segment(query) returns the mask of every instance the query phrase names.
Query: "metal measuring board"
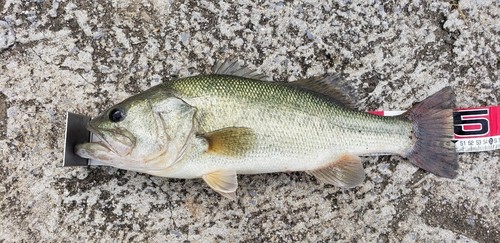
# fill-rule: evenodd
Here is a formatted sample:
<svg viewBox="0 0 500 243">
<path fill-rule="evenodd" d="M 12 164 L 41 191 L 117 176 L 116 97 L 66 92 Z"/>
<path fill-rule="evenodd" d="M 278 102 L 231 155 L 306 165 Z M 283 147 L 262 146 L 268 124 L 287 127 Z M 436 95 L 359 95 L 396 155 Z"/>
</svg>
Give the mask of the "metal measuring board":
<svg viewBox="0 0 500 243">
<path fill-rule="evenodd" d="M 87 116 L 73 113 L 67 112 L 64 153 L 63 164 L 64 167 L 69 166 L 89 166 L 89 160 L 81 157 L 75 154 L 74 149 L 77 144 L 85 143 L 91 141 L 92 136 L 91 132 L 86 129 L 87 124 L 91 118 Z"/>
</svg>

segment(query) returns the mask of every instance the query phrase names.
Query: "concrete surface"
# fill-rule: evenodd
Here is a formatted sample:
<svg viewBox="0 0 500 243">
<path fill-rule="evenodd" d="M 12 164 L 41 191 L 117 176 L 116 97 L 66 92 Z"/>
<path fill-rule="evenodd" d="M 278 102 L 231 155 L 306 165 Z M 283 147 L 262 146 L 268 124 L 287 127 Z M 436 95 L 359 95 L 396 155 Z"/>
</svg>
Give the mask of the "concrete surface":
<svg viewBox="0 0 500 243">
<path fill-rule="evenodd" d="M 455 89 L 458 107 L 500 104 L 499 60 L 500 44 L 500 2 L 491 0 L 431 1 L 339 1 L 332 3 L 311 0 L 259 2 L 241 0 L 236 3 L 217 3 L 209 1 L 144 0 L 140 1 L 28 1 L 0 0 L 0 204 L 0 242 L 79 241 L 160 241 L 179 242 L 262 241 L 455 242 L 494 242 L 500 240 L 500 151 L 461 154 L 459 176 L 453 180 L 438 178 L 415 168 L 405 160 L 395 156 L 370 157 L 365 160 L 367 178 L 363 186 L 348 191 L 324 185 L 304 173 L 286 173 L 239 177 L 240 185 L 237 202 L 221 198 L 200 180 L 173 180 L 102 167 L 84 168 L 61 168 L 66 110 L 94 116 L 110 105 L 163 81 L 209 71 L 215 61 L 230 57 L 242 59 L 279 82 L 330 72 L 342 72 L 361 97 L 358 103 L 360 109 L 404 109 L 448 84 Z"/>
</svg>

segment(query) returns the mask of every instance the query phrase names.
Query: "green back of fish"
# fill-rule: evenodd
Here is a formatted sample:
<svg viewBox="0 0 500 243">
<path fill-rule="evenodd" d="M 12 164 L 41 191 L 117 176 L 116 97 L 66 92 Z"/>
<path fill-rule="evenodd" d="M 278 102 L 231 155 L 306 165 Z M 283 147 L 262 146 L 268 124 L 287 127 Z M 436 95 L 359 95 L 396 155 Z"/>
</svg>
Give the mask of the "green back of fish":
<svg viewBox="0 0 500 243">
<path fill-rule="evenodd" d="M 307 112 L 312 115 L 325 116 L 325 111 L 349 112 L 348 109 L 337 104 L 334 100 L 294 86 L 276 82 L 270 82 L 250 79 L 234 76 L 213 74 L 215 75 L 210 75 L 196 76 L 178 80 L 164 84 L 177 91 L 181 97 L 188 98 L 202 98 L 211 99 L 215 98 L 233 100 L 250 105 L 255 106 L 264 107 L 268 106 L 280 108 L 280 110 L 292 110 L 296 111 Z"/>
</svg>

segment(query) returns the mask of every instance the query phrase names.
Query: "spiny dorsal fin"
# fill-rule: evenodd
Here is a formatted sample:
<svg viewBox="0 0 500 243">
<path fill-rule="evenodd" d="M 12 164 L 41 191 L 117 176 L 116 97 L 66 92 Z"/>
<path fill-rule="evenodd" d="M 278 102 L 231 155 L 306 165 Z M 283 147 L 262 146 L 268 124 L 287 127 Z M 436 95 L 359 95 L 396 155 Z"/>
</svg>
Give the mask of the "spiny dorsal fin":
<svg viewBox="0 0 500 243">
<path fill-rule="evenodd" d="M 213 68 L 213 73 L 215 74 L 228 75 L 238 76 L 247 78 L 252 79 L 265 80 L 269 80 L 269 79 L 266 75 L 258 73 L 257 71 L 253 70 L 252 70 L 246 66 L 243 66 L 239 64 L 237 60 L 230 59 L 222 62 L 216 62 L 216 63 Z"/>
<path fill-rule="evenodd" d="M 256 139 L 255 134 L 252 129 L 244 127 L 228 127 L 201 135 L 207 140 L 208 144 L 208 151 L 206 152 L 230 156 L 240 156 L 244 155 L 247 151 L 251 149 L 255 143 Z"/>
<path fill-rule="evenodd" d="M 350 91 L 346 88 L 344 86 L 345 81 L 340 75 L 336 74 L 326 74 L 324 75 L 295 81 L 287 83 L 287 84 L 295 86 L 315 92 L 329 97 L 340 104 L 350 108 L 354 108 L 356 103 L 353 99 Z"/>
<path fill-rule="evenodd" d="M 365 177 L 364 169 L 361 160 L 358 156 L 350 154 L 344 154 L 338 159 L 329 165 L 325 167 L 310 171 L 306 172 L 310 174 L 315 176 L 319 180 L 325 183 L 332 184 L 340 187 L 347 188 L 355 187 L 363 182 Z"/>
<path fill-rule="evenodd" d="M 211 188 L 225 197 L 234 200 L 235 198 L 235 192 L 238 186 L 236 171 L 226 170 L 219 170 L 221 171 L 216 171 L 202 176 L 202 178 Z"/>
</svg>

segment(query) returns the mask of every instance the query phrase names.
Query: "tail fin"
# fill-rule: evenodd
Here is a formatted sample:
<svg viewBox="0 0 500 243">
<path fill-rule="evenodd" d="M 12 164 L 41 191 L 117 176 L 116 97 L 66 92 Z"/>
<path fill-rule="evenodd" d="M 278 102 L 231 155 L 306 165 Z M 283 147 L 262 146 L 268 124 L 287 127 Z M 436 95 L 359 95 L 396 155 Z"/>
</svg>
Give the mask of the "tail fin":
<svg viewBox="0 0 500 243">
<path fill-rule="evenodd" d="M 440 176 L 448 178 L 454 178 L 457 174 L 458 165 L 456 149 L 452 141 L 453 135 L 453 118 L 452 114 L 454 105 L 454 95 L 451 87 L 445 87 L 416 105 L 403 115 L 413 122 L 413 139 L 416 139 L 414 146 L 407 155 L 411 163 L 425 170 Z"/>
</svg>

